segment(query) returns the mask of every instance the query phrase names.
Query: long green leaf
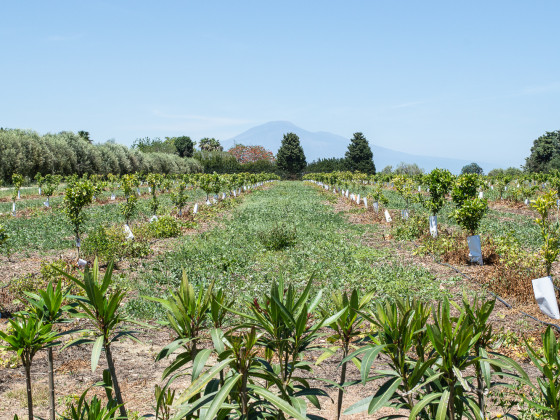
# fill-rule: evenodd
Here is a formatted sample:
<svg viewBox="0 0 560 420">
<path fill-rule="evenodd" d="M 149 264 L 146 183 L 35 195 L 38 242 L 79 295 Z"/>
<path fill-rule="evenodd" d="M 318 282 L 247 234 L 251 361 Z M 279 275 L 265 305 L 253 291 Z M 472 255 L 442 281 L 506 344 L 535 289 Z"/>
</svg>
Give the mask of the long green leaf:
<svg viewBox="0 0 560 420">
<path fill-rule="evenodd" d="M 242 374 L 234 374 L 234 376 L 230 377 L 223 385 L 212 401 L 212 402 L 206 413 L 205 418 L 213 419 L 218 411 L 222 408 L 222 404 L 229 395 L 232 389 L 238 381 L 242 378 Z"/>
<path fill-rule="evenodd" d="M 287 402 L 278 397 L 278 396 L 263 388 L 255 385 L 247 385 L 255 394 L 259 395 L 279 409 L 285 414 L 287 414 L 292 417 L 299 420 L 306 420 L 306 417 L 301 415 L 299 411 L 293 407 Z"/>
<path fill-rule="evenodd" d="M 91 366 L 92 372 L 94 372 L 98 364 L 101 352 L 103 345 L 103 336 L 99 336 L 95 341 L 95 342 L 92 349 L 91 362 Z"/>
<path fill-rule="evenodd" d="M 385 406 L 388 401 L 392 398 L 400 384 L 404 381 L 399 377 L 397 378 L 393 378 L 388 381 L 381 386 L 371 401 L 368 407 L 368 414 L 372 414 L 381 408 Z"/>
</svg>

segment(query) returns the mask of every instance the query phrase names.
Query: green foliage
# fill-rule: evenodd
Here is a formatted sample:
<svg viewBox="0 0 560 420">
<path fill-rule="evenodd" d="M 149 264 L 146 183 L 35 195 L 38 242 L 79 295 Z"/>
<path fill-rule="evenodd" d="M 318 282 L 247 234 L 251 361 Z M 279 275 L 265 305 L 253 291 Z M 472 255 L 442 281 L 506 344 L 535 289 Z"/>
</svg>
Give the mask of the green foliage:
<svg viewBox="0 0 560 420">
<path fill-rule="evenodd" d="M 281 145 L 277 153 L 277 165 L 280 170 L 286 172 L 291 177 L 296 177 L 303 171 L 307 164 L 304 152 L 297 135 L 293 133 L 288 133 L 283 135 L 283 139 Z"/>
<path fill-rule="evenodd" d="M 395 239 L 400 240 L 413 240 L 421 238 L 429 233 L 428 227 L 425 216 L 420 214 L 411 214 L 407 220 L 402 219 L 398 219 L 393 223 L 392 230 L 392 234 Z"/>
<path fill-rule="evenodd" d="M 0 130 L 0 180 L 10 182 L 12 173 L 18 173 L 31 179 L 38 173 L 43 174 L 57 174 L 65 176 L 76 173 L 79 177 L 85 174 L 99 174 L 106 175 L 110 173 L 121 175 L 134 172 L 183 173 L 202 172 L 201 164 L 190 158 L 182 158 L 175 154 L 176 150 L 174 144 L 170 145 L 169 153 L 151 152 L 144 153 L 138 148 L 128 148 L 110 141 L 100 144 L 91 144 L 75 133 L 67 132 L 42 135 L 32 131 L 15 130 Z"/>
<path fill-rule="evenodd" d="M 59 273 L 65 276 L 83 290 L 85 296 L 76 298 L 81 311 L 80 316 L 90 321 L 93 329 L 87 331 L 93 334 L 93 338 L 77 338 L 65 346 L 87 343 L 93 343 L 91 362 L 92 373 L 96 369 L 102 349 L 104 349 L 117 401 L 120 407 L 120 415 L 126 419 L 126 415 L 110 347 L 113 342 L 123 337 L 127 337 L 137 340 L 134 336 L 135 332 L 125 327 L 125 323 L 138 323 L 133 320 L 124 316 L 121 311 L 122 303 L 127 294 L 113 284 L 112 274 L 114 265 L 109 264 L 103 278 L 99 271 L 98 261 L 96 258 L 92 270 L 86 267 L 82 281 L 62 271 Z"/>
<path fill-rule="evenodd" d="M 174 139 L 167 138 L 166 140 L 162 140 L 159 138 L 150 139 L 148 136 L 144 138 L 139 138 L 134 141 L 132 147 L 133 148 L 145 153 L 159 153 L 174 154 L 176 150 Z"/>
<path fill-rule="evenodd" d="M 346 165 L 349 171 L 357 171 L 368 174 L 375 174 L 376 170 L 373 160 L 373 154 L 366 138 L 361 132 L 355 132 L 351 141 L 351 142 L 345 155 Z"/>
<path fill-rule="evenodd" d="M 415 195 L 416 188 L 413 180 L 406 176 L 400 175 L 394 177 L 392 181 L 393 181 L 394 187 L 397 192 L 405 202 L 405 208 L 408 209 L 410 201 L 412 200 Z"/>
<path fill-rule="evenodd" d="M 179 216 L 181 216 L 183 207 L 187 204 L 189 197 L 187 191 L 187 183 L 184 181 L 179 181 L 170 195 L 171 200 L 174 206 L 177 207 Z"/>
<path fill-rule="evenodd" d="M 52 329 L 52 324 L 43 322 L 43 320 L 31 314 L 16 314 L 16 316 L 8 320 L 9 326 L 8 332 L 0 331 L 0 340 L 4 341 L 6 345 L 0 347 L 17 353 L 21 360 L 25 371 L 27 391 L 27 403 L 29 420 L 33 420 L 33 401 L 32 394 L 31 367 L 33 359 L 38 351 L 49 346 L 53 345 L 57 335 Z"/>
<path fill-rule="evenodd" d="M 175 137 L 171 138 L 176 149 L 176 153 L 182 158 L 189 157 L 193 157 L 194 147 L 194 142 L 187 136 L 181 136 L 179 137 Z"/>
<path fill-rule="evenodd" d="M 468 174 L 472 174 L 483 175 L 484 173 L 483 169 L 477 164 L 477 163 L 473 162 L 469 164 L 464 166 L 461 170 L 461 175 Z"/>
<path fill-rule="evenodd" d="M 199 142 L 199 146 L 200 150 L 205 151 L 223 151 L 223 148 L 218 140 L 214 138 L 210 138 L 204 137 L 206 138 L 202 138 Z"/>
<path fill-rule="evenodd" d="M 306 172 L 311 173 L 326 173 L 338 171 L 343 171 L 347 170 L 347 166 L 345 158 L 327 158 L 323 159 L 318 159 L 308 164 L 306 168 Z"/>
<path fill-rule="evenodd" d="M 24 182 L 24 179 L 22 175 L 15 173 L 14 173 L 11 178 L 13 186 L 12 199 L 15 202 L 18 197 L 21 188 Z"/>
<path fill-rule="evenodd" d="M 426 208 L 430 211 L 432 215 L 437 215 L 443 207 L 445 203 L 445 197 L 451 188 L 453 181 L 453 176 L 448 170 L 436 168 L 424 177 L 424 183 L 429 189 L 429 200 L 424 200 L 422 195 L 420 198 Z"/>
<path fill-rule="evenodd" d="M 391 173 L 399 175 L 415 176 L 420 175 L 424 173 L 424 169 L 419 167 L 416 163 L 409 164 L 402 162 L 397 165 L 397 167 L 393 170 L 392 166 L 384 168 L 384 173 Z"/>
<path fill-rule="evenodd" d="M 107 263 L 114 261 L 119 261 L 125 258 L 141 258 L 149 255 L 150 251 L 149 243 L 138 235 L 132 241 L 127 239 L 122 226 L 111 226 L 99 225 L 83 240 L 82 247 L 82 251 L 85 256 L 89 258 L 96 258 Z"/>
<path fill-rule="evenodd" d="M 546 270 L 547 276 L 550 276 L 553 262 L 556 260 L 560 252 L 560 227 L 558 223 L 551 223 L 548 217 L 550 210 L 555 207 L 556 203 L 555 199 L 557 192 L 552 190 L 540 196 L 535 200 L 531 201 L 530 206 L 540 215 L 540 219 L 536 219 L 535 221 L 540 228 L 541 236 L 543 243 L 541 249 L 542 256 Z"/>
<path fill-rule="evenodd" d="M 150 173 L 146 178 L 147 183 L 151 190 L 152 198 L 150 204 L 150 208 L 153 215 L 156 215 L 159 207 L 159 202 L 157 196 L 157 189 L 163 184 L 163 177 L 159 174 Z"/>
<path fill-rule="evenodd" d="M 176 237 L 181 234 L 181 229 L 178 221 L 172 216 L 167 215 L 165 216 L 161 216 L 145 225 L 146 227 L 146 236 L 153 238 L 167 238 Z"/>
<path fill-rule="evenodd" d="M 297 232 L 295 227 L 290 227 L 284 223 L 277 224 L 269 230 L 258 232 L 258 239 L 265 248 L 270 251 L 278 251 L 294 245 L 297 239 Z"/>
<path fill-rule="evenodd" d="M 364 295 L 360 298 L 358 289 L 353 289 L 349 297 L 346 293 L 335 292 L 332 297 L 333 308 L 335 312 L 344 311 L 340 317 L 334 322 L 327 326 L 335 332 L 327 338 L 328 343 L 335 345 L 328 348 L 317 360 L 316 365 L 334 355 L 338 350 L 342 350 L 342 358 L 345 359 L 348 355 L 350 350 L 358 348 L 352 343 L 356 340 L 363 334 L 361 330 L 365 319 L 360 313 L 371 301 L 374 294 L 371 292 Z M 337 402 L 337 418 L 340 419 L 346 376 L 347 362 L 343 362 L 339 383 L 339 388 Z M 331 313 L 330 308 L 322 308 L 322 316 L 327 319 Z M 359 367 L 357 359 L 352 360 Z"/>
<path fill-rule="evenodd" d="M 120 205 L 121 212 L 125 219 L 125 223 L 128 225 L 133 216 L 136 212 L 136 207 L 138 198 L 136 193 L 136 189 L 139 184 L 138 178 L 134 175 L 130 175 L 126 174 L 121 178 L 121 182 L 126 201 Z"/>
<path fill-rule="evenodd" d="M 560 130 L 551 132 L 547 132 L 534 141 L 530 156 L 526 158 L 526 162 L 524 167 L 525 171 L 533 173 L 538 172 L 548 172 L 554 169 L 560 169 Z"/>
<path fill-rule="evenodd" d="M 488 174 L 488 177 L 498 177 L 507 176 L 516 177 L 521 176 L 523 172 L 520 169 L 512 167 L 510 167 L 506 169 L 505 170 L 500 168 L 496 169 L 492 169 Z"/>
<path fill-rule="evenodd" d="M 453 201 L 457 207 L 461 207 L 466 200 L 476 198 L 478 189 L 483 185 L 482 179 L 475 173 L 467 173 L 463 174 L 456 178 L 451 191 L 451 196 Z"/>
<path fill-rule="evenodd" d="M 76 245 L 79 251 L 80 245 L 80 235 L 83 231 L 83 226 L 86 220 L 86 214 L 83 212 L 85 207 L 92 203 L 94 191 L 93 184 L 88 179 L 83 179 L 68 185 L 65 191 L 63 203 L 63 211 L 73 226 L 76 240 Z"/>
<path fill-rule="evenodd" d="M 488 211 L 488 204 L 486 199 L 472 198 L 463 202 L 461 207 L 454 210 L 452 216 L 462 228 L 471 235 L 475 235 L 479 227 L 484 214 Z"/>
</svg>

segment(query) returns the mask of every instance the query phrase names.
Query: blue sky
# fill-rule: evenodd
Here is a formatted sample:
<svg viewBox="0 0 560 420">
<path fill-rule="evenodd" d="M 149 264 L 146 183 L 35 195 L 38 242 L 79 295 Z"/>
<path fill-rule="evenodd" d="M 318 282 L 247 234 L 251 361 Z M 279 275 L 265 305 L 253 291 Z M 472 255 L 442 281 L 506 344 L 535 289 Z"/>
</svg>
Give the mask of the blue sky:
<svg viewBox="0 0 560 420">
<path fill-rule="evenodd" d="M 350 138 L 353 132 L 362 131 L 371 143 L 405 152 L 495 162 L 502 166 L 520 166 L 528 154 L 533 140 L 545 132 L 560 129 L 560 34 L 557 22 L 560 11 L 559 1 L 324 1 L 87 1 L 26 1 L 1 3 L 0 48 L 2 52 L 0 126 L 48 132 L 87 130 L 97 142 L 112 138 L 128 146 L 138 137 L 189 135 L 196 140 L 206 136 L 227 139 L 256 125 L 275 120 L 287 120 L 309 131 L 328 131 Z"/>
</svg>

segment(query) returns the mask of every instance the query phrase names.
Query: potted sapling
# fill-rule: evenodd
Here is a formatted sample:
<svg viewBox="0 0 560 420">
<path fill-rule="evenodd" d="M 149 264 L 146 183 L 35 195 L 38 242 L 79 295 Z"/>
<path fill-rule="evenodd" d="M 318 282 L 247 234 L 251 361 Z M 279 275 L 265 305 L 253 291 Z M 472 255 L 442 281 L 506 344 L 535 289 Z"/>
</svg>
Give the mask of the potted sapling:
<svg viewBox="0 0 560 420">
<path fill-rule="evenodd" d="M 152 212 L 152 220 L 157 219 L 157 211 L 160 205 L 157 196 L 157 190 L 162 184 L 162 175 L 154 173 L 150 173 L 146 178 L 147 184 L 148 182 L 149 191 L 152 195 L 152 198 L 150 202 L 150 208 Z"/>
<path fill-rule="evenodd" d="M 409 204 L 411 200 L 414 197 L 416 189 L 413 180 L 403 175 L 399 175 L 393 178 L 393 183 L 396 193 L 401 197 L 405 204 L 404 210 L 401 210 L 401 217 L 403 220 L 407 220 L 409 216 Z"/>
<path fill-rule="evenodd" d="M 469 198 L 464 201 L 460 207 L 454 210 L 453 217 L 465 232 L 469 235 L 467 239 L 469 250 L 469 257 L 471 262 L 482 265 L 483 263 L 481 248 L 480 236 L 476 234 L 482 219 L 488 208 L 488 204 L 486 199 L 482 199 L 478 198 Z"/>
<path fill-rule="evenodd" d="M 45 207 L 50 208 L 50 198 L 54 193 L 58 187 L 61 180 L 61 176 L 57 175 L 47 174 L 44 180 L 44 185 L 43 192 L 46 197 L 46 201 L 44 203 Z"/>
<path fill-rule="evenodd" d="M 446 196 L 451 188 L 453 181 L 453 176 L 449 170 L 436 168 L 426 175 L 424 179 L 429 195 L 427 199 L 420 192 L 417 196 L 422 205 L 430 212 L 429 220 L 430 232 L 433 237 L 437 237 L 437 215 L 444 206 L 446 201 Z"/>
<path fill-rule="evenodd" d="M 122 189 L 124 194 L 125 200 L 120 207 L 121 213 L 124 217 L 125 220 L 124 231 L 127 236 L 127 239 L 133 239 L 134 237 L 130 228 L 129 223 L 136 211 L 136 206 L 138 198 L 135 193 L 134 189 L 138 184 L 138 180 L 136 175 L 131 174 L 127 174 L 122 177 L 121 182 Z"/>
<path fill-rule="evenodd" d="M 171 192 L 170 196 L 173 204 L 177 207 L 178 211 L 178 216 L 181 217 L 183 208 L 186 204 L 188 199 L 188 195 L 186 190 L 187 188 L 187 183 L 182 180 L 176 185 L 176 190 Z"/>
<path fill-rule="evenodd" d="M 558 192 L 551 190 L 530 202 L 531 207 L 539 214 L 540 218 L 534 220 L 540 228 L 541 236 L 543 240 L 543 244 L 541 248 L 540 253 L 546 273 L 546 277 L 532 280 L 532 282 L 535 298 L 542 312 L 550 317 L 554 319 L 560 319 L 560 314 L 557 302 L 555 290 L 551 276 L 552 264 L 557 258 L 560 252 L 560 227 L 558 222 L 552 223 L 549 219 L 549 213 L 556 203 L 555 197 Z"/>
<path fill-rule="evenodd" d="M 81 240 L 80 235 L 83 231 L 83 227 L 86 220 L 86 215 L 84 211 L 85 207 L 93 202 L 94 187 L 90 180 L 86 179 L 82 179 L 68 185 L 65 191 L 63 202 L 63 210 L 73 226 L 78 254 L 78 259 L 80 255 Z M 85 262 L 78 260 L 79 264 L 85 264 Z"/>
<path fill-rule="evenodd" d="M 44 177 L 38 172 L 36 174 L 34 178 L 37 183 L 38 189 L 38 194 L 39 196 L 42 195 L 42 186 L 44 181 Z"/>
<path fill-rule="evenodd" d="M 377 216 L 379 213 L 379 204 L 387 205 L 389 201 L 383 193 L 383 190 L 380 183 L 378 183 L 373 185 L 367 197 L 368 201 L 371 201 L 373 209 Z"/>
<path fill-rule="evenodd" d="M 16 216 L 16 199 L 20 199 L 20 191 L 22 184 L 23 186 L 24 179 L 22 175 L 15 173 L 13 174 L 12 175 L 12 181 L 14 188 L 14 189 L 12 193 L 12 212 L 13 216 Z"/>
<path fill-rule="evenodd" d="M 116 187 L 117 189 L 118 177 L 114 175 L 110 172 L 107 176 L 107 185 L 108 189 L 111 194 L 111 198 L 110 196 L 111 201 L 114 201 L 116 199 L 115 192 Z"/>
</svg>

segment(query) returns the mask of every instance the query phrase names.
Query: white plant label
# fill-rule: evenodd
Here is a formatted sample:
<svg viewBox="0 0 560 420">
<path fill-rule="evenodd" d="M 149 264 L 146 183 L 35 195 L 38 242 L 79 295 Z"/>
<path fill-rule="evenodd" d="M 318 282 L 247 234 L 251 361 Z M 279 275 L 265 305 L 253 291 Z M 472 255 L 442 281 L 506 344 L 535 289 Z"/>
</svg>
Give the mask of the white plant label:
<svg viewBox="0 0 560 420">
<path fill-rule="evenodd" d="M 367 197 L 364 197 L 363 199 L 364 205 L 366 209 L 368 208 Z"/>
<path fill-rule="evenodd" d="M 152 191 L 151 187 L 149 187 L 148 190 L 149 193 L 153 192 Z"/>
<path fill-rule="evenodd" d="M 238 196 L 237 195 L 235 189 L 233 192 L 234 197 Z"/>
<path fill-rule="evenodd" d="M 480 199 L 483 199 L 483 193 L 481 190 L 478 195 L 479 200 Z"/>
<path fill-rule="evenodd" d="M 535 298 L 542 312 L 553 319 L 560 319 L 560 313 L 552 280 L 550 276 L 532 280 L 532 282 Z"/>
<path fill-rule="evenodd" d="M 529 205 L 529 200 L 527 199 L 525 199 L 525 205 Z"/>
<path fill-rule="evenodd" d="M 14 201 L 12 204 L 12 210 L 14 217 L 16 214 L 16 205 Z"/>
<path fill-rule="evenodd" d="M 492 190 L 494 190 L 494 186 L 492 184 L 491 189 Z"/>
<path fill-rule="evenodd" d="M 403 209 L 405 210 L 401 210 L 401 216 L 403 220 L 408 220 L 409 217 L 409 213 L 407 209 Z"/>
<path fill-rule="evenodd" d="M 48 207 L 46 208 L 50 207 L 50 204 L 48 196 L 47 199 L 44 203 L 45 207 Z"/>
<path fill-rule="evenodd" d="M 20 192 L 18 189 L 17 198 L 20 199 Z"/>
<path fill-rule="evenodd" d="M 137 195 L 140 195 L 140 190 L 141 189 L 137 188 Z"/>
<path fill-rule="evenodd" d="M 421 186 L 418 186 L 418 192 L 421 192 Z"/>
<path fill-rule="evenodd" d="M 76 241 L 76 247 L 79 248 L 81 247 L 81 241 L 82 240 L 78 239 Z"/>
<path fill-rule="evenodd" d="M 111 200 L 115 200 L 115 194 L 112 194 L 111 196 Z"/>
<path fill-rule="evenodd" d="M 356 202 L 359 206 L 360 202 L 360 198 L 361 200 L 360 194 L 358 194 L 356 200 Z"/>
<path fill-rule="evenodd" d="M 387 222 L 389 223 L 392 222 L 392 218 L 391 218 L 390 214 L 386 208 L 384 213 L 386 221 Z"/>
<path fill-rule="evenodd" d="M 349 190 L 346 190 L 346 194 L 345 195 L 347 199 L 349 196 Z"/>
<path fill-rule="evenodd" d="M 478 264 L 483 265 L 480 236 L 478 235 L 468 236 L 467 239 L 469 249 L 469 253 L 470 261 Z"/>
<path fill-rule="evenodd" d="M 198 210 L 198 203 L 195 203 L 193 211 L 193 214 L 197 214 Z"/>
<path fill-rule="evenodd" d="M 379 209 L 379 203 L 376 201 L 373 202 L 373 207 L 376 213 L 378 213 Z"/>
<path fill-rule="evenodd" d="M 211 205 L 211 203 L 207 198 L 206 205 L 209 206 Z"/>
<path fill-rule="evenodd" d="M 87 266 L 87 261 L 82 259 L 78 259 L 78 262 L 77 263 L 78 267 L 83 268 Z"/>
<path fill-rule="evenodd" d="M 155 215 L 153 215 L 149 220 L 150 224 L 151 223 L 158 220 L 158 217 Z"/>
<path fill-rule="evenodd" d="M 429 227 L 431 235 L 435 238 L 438 234 L 437 229 L 437 216 L 433 215 L 435 216 L 429 216 Z"/>
<path fill-rule="evenodd" d="M 39 193 L 40 196 L 42 194 L 42 190 L 40 186 L 38 189 Z"/>
<path fill-rule="evenodd" d="M 123 229 L 127 240 L 131 240 L 134 239 L 134 236 L 130 228 L 127 224 L 125 224 Z"/>
<path fill-rule="evenodd" d="M 222 200 L 225 200 L 226 198 L 226 194 L 224 193 L 222 193 Z"/>
</svg>

